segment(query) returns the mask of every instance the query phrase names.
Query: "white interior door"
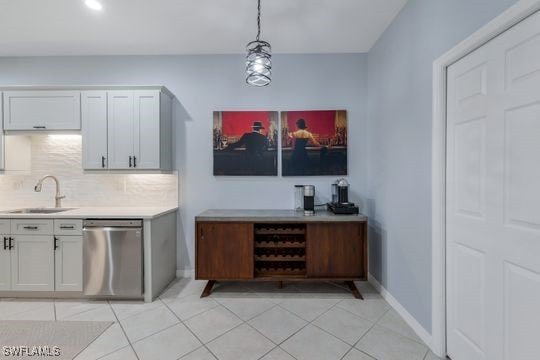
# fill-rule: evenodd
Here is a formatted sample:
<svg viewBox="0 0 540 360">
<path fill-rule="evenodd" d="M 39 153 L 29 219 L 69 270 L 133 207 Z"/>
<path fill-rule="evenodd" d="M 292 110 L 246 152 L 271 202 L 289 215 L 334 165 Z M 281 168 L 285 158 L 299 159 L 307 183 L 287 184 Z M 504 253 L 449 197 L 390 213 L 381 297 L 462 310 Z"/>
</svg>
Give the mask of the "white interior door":
<svg viewBox="0 0 540 360">
<path fill-rule="evenodd" d="M 454 360 L 534 360 L 540 357 L 540 238 L 540 14 L 537 13 L 448 68 L 447 132 L 447 353 Z"/>
</svg>

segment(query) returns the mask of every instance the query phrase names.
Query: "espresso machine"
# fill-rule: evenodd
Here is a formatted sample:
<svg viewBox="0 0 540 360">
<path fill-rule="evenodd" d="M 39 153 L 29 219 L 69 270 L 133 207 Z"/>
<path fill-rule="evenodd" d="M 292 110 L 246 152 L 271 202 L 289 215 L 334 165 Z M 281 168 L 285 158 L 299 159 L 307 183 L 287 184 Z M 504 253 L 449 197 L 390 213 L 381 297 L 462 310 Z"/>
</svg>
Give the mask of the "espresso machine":
<svg viewBox="0 0 540 360">
<path fill-rule="evenodd" d="M 349 201 L 349 184 L 346 179 L 342 178 L 337 180 L 336 182 L 332 184 L 332 201 L 327 204 L 327 209 L 335 214 L 344 215 L 359 214 L 359 208 L 353 203 Z"/>
</svg>

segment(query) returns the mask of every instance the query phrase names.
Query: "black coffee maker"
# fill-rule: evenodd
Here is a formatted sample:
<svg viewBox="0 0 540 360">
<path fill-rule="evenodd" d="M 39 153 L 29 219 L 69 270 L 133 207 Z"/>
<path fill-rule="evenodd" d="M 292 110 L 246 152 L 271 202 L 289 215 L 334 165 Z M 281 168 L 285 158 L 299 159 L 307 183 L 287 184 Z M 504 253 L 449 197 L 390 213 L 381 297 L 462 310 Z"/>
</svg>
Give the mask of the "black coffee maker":
<svg viewBox="0 0 540 360">
<path fill-rule="evenodd" d="M 340 214 L 344 215 L 353 214 L 359 214 L 359 208 L 353 203 L 349 202 L 349 184 L 346 179 L 342 178 L 337 180 L 332 186 L 332 202 L 327 204 L 327 209 L 335 214 Z"/>
</svg>

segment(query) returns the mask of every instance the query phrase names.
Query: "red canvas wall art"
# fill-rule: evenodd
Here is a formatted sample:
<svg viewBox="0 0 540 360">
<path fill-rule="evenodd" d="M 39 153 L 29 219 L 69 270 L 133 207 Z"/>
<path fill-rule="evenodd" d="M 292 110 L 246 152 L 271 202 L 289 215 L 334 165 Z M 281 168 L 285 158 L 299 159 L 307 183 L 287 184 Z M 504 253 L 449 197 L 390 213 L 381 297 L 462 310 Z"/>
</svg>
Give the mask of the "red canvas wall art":
<svg viewBox="0 0 540 360">
<path fill-rule="evenodd" d="M 277 176 L 278 113 L 269 111 L 223 111 L 214 113 L 213 130 L 214 176 Z"/>
<path fill-rule="evenodd" d="M 317 110 L 313 111 L 290 111 L 281 113 L 282 176 L 347 175 L 347 114 L 345 110 Z"/>
</svg>

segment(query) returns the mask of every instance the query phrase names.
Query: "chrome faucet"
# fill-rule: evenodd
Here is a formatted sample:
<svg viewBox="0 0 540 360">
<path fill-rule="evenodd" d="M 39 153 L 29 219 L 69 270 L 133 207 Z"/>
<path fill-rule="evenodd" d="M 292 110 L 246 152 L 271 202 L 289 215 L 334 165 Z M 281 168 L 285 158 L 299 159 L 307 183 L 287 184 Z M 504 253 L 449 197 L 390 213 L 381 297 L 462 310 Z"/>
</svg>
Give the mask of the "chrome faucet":
<svg viewBox="0 0 540 360">
<path fill-rule="evenodd" d="M 55 206 L 57 208 L 61 208 L 61 200 L 65 198 L 65 196 L 60 195 L 60 186 L 58 178 L 54 176 L 50 175 L 47 175 L 40 179 L 34 188 L 35 192 L 41 192 L 42 188 L 42 184 L 45 179 L 49 178 L 55 181 L 56 185 Z"/>
</svg>

